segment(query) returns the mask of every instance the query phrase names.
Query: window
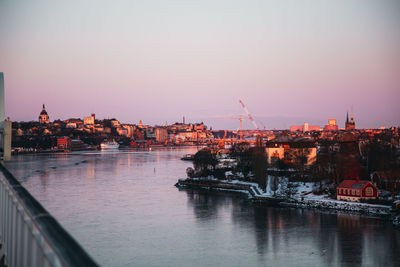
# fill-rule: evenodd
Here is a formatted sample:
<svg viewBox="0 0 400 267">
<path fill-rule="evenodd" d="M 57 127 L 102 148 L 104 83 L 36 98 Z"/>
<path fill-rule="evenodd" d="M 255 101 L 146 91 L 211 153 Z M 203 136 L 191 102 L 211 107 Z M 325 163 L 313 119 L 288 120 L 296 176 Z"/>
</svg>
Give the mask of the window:
<svg viewBox="0 0 400 267">
<path fill-rule="evenodd" d="M 360 196 L 361 194 L 361 190 L 357 190 L 357 196 Z"/>
<path fill-rule="evenodd" d="M 373 196 L 373 188 L 370 186 L 366 188 L 365 191 L 365 195 L 368 197 Z"/>
</svg>

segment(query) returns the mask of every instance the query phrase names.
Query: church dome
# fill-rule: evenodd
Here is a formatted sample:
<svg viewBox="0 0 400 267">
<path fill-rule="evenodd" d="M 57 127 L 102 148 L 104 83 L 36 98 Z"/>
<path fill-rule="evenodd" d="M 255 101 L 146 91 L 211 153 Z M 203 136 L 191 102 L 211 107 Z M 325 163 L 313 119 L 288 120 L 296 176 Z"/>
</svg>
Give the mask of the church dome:
<svg viewBox="0 0 400 267">
<path fill-rule="evenodd" d="M 41 112 L 39 116 L 39 123 L 44 123 L 48 124 L 49 122 L 49 117 L 45 109 L 45 105 L 43 103 L 43 107 Z"/>
<path fill-rule="evenodd" d="M 43 103 L 43 107 L 41 112 L 40 115 L 48 115 L 45 109 L 45 105 Z"/>
</svg>

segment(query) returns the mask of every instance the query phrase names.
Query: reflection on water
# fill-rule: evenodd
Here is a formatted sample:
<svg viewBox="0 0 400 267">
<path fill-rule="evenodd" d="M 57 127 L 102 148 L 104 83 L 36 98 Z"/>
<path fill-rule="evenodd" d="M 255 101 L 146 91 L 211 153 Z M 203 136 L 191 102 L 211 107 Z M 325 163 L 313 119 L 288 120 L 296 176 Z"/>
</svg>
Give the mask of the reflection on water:
<svg viewBox="0 0 400 267">
<path fill-rule="evenodd" d="M 7 163 L 8 167 L 28 189 L 103 266 L 274 266 L 400 266 L 400 235 L 389 222 L 374 218 L 367 218 L 356 215 L 253 205 L 240 194 L 221 192 L 217 193 L 197 190 L 179 190 L 173 186 L 178 178 L 185 176 L 185 170 L 192 163 L 179 160 L 183 154 L 195 152 L 195 148 L 182 149 L 161 149 L 153 151 L 94 152 L 47 155 L 26 155 L 15 157 L 13 162 Z"/>
<path fill-rule="evenodd" d="M 236 225 L 235 229 L 239 232 L 245 229 L 253 232 L 259 263 L 272 262 L 279 264 L 294 264 L 307 265 L 307 263 L 314 265 L 319 264 L 326 266 L 397 266 L 400 262 L 400 233 L 393 230 L 390 224 L 375 218 L 368 218 L 358 215 L 283 208 L 256 206 L 231 193 L 219 193 L 218 196 L 209 192 L 194 190 L 187 190 L 188 202 L 193 209 L 195 217 L 202 223 L 218 220 L 228 211 L 231 215 L 229 223 Z"/>
</svg>

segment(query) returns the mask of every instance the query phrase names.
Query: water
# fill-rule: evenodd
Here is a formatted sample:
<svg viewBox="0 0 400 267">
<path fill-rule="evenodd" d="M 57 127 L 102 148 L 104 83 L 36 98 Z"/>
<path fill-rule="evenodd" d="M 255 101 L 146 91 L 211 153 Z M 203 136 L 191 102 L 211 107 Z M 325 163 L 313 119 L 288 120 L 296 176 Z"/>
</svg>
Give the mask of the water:
<svg viewBox="0 0 400 267">
<path fill-rule="evenodd" d="M 216 193 L 194 190 L 180 190 L 173 186 L 179 178 L 185 177 L 185 171 L 192 163 L 179 160 L 182 155 L 196 152 L 195 148 L 180 149 L 161 149 L 150 151 L 87 152 L 66 154 L 16 156 L 7 166 L 23 184 L 59 221 L 102 266 L 295 266 L 400 266 L 400 231 L 394 229 L 390 223 L 384 220 L 340 213 L 326 213 L 318 211 L 256 206 L 251 204 L 242 195 L 233 193 Z"/>
</svg>

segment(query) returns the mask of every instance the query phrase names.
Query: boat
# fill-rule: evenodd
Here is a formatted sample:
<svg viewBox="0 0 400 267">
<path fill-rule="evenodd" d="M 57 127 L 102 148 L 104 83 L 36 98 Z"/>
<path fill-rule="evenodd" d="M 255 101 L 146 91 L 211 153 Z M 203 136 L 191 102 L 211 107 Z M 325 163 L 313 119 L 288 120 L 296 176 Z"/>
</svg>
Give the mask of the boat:
<svg viewBox="0 0 400 267">
<path fill-rule="evenodd" d="M 110 140 L 112 141 L 105 141 L 100 144 L 101 151 L 102 150 L 117 149 L 119 148 L 119 144 L 114 140 Z"/>
<path fill-rule="evenodd" d="M 192 161 L 194 160 L 194 155 L 192 154 L 188 154 L 184 155 L 181 159 L 181 160 Z"/>
</svg>

